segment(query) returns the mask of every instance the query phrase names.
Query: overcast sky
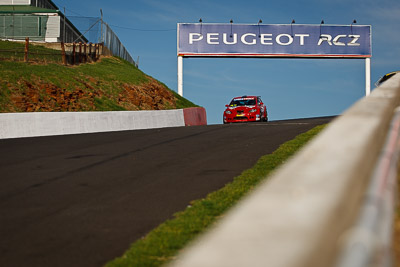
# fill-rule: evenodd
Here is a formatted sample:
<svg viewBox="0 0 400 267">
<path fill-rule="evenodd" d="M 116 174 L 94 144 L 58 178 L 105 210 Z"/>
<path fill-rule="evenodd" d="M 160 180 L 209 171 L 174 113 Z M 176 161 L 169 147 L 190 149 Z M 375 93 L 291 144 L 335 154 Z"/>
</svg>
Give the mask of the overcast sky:
<svg viewBox="0 0 400 267">
<path fill-rule="evenodd" d="M 180 1 L 174 0 L 97 1 L 65 0 L 53 0 L 62 12 L 65 6 L 67 16 L 100 17 L 100 7 L 104 14 L 104 19 L 113 29 L 135 60 L 139 57 L 139 69 L 161 81 L 173 90 L 177 91 L 177 23 L 197 23 L 200 17 L 206 23 L 229 23 L 230 19 L 239 24 L 256 24 L 261 18 L 264 24 L 290 24 L 293 18 L 299 24 L 319 24 L 323 18 L 325 24 L 348 25 L 356 18 L 358 25 L 372 25 L 371 89 L 378 78 L 386 73 L 400 69 L 400 0 L 311 0 L 263 1 L 191 0 Z M 278 59 L 258 58 L 252 59 L 222 58 L 185 58 L 183 63 L 184 67 L 184 96 L 193 102 L 206 108 L 209 124 L 221 123 L 223 110 L 233 97 L 244 95 L 260 95 L 268 107 L 270 120 L 336 115 L 340 114 L 365 95 L 365 59 Z"/>
</svg>

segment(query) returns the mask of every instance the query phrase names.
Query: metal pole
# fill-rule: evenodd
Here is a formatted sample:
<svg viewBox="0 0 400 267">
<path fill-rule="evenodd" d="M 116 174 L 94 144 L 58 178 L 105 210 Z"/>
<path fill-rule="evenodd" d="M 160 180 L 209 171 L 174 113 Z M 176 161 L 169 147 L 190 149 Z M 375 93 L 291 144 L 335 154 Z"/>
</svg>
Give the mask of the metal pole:
<svg viewBox="0 0 400 267">
<path fill-rule="evenodd" d="M 63 26 L 63 41 L 65 44 L 66 40 L 66 10 L 64 6 L 64 11 Z"/>
<path fill-rule="evenodd" d="M 178 94 L 181 96 L 183 96 L 183 58 L 182 56 L 178 56 Z"/>
<path fill-rule="evenodd" d="M 365 79 L 366 77 L 365 92 L 365 93 L 367 97 L 370 93 L 371 89 L 370 85 L 371 83 L 371 71 L 370 58 L 365 58 Z"/>
<path fill-rule="evenodd" d="M 100 39 L 100 43 L 104 43 L 103 28 L 103 14 L 102 9 L 100 9 L 101 17 L 101 28 Z"/>
</svg>

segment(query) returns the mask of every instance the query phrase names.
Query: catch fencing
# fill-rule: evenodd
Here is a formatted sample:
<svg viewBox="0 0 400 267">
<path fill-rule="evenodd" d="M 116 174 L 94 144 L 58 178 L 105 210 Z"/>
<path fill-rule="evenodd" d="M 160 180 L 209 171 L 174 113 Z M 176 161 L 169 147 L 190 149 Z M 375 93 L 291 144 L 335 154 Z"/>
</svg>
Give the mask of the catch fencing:
<svg viewBox="0 0 400 267">
<path fill-rule="evenodd" d="M 104 51 L 105 55 L 110 55 L 119 57 L 133 64 L 138 67 L 136 62 L 135 62 L 130 54 L 117 35 L 108 24 L 102 18 L 96 17 L 67 16 L 68 18 L 77 28 L 82 34 L 86 38 L 93 43 L 102 43 L 104 46 Z"/>
<path fill-rule="evenodd" d="M 111 28 L 108 24 L 103 21 L 102 22 L 103 26 L 102 27 L 103 42 L 104 46 L 108 48 L 112 54 L 113 56 L 117 56 L 137 66 L 137 65 L 125 47 Z"/>
<path fill-rule="evenodd" d="M 35 37 L 30 38 L 28 32 L 25 37 L 29 38 L 28 43 L 34 41 L 38 41 L 38 45 L 46 46 L 54 50 L 48 49 L 33 48 L 28 45 L 24 47 L 21 43 L 20 47 L 2 42 L 0 45 L 0 60 L 29 61 L 59 63 L 69 64 L 73 65 L 97 60 L 100 55 L 119 57 L 133 64 L 138 67 L 137 61 L 136 63 L 117 35 L 108 24 L 98 17 L 87 17 L 69 16 L 68 18 L 78 30 L 82 34 L 71 39 L 66 32 L 64 24 L 61 25 L 59 40 L 66 45 L 65 46 L 55 43 L 44 43 L 43 40 Z M 13 37 L 3 39 L 18 40 L 23 41 L 25 32 L 20 32 L 18 39 Z M 80 41 L 85 39 L 89 41 L 86 44 Z M 23 28 L 30 29 L 26 24 Z M 65 54 L 61 52 L 64 46 Z M 43 34 L 46 31 L 42 29 Z M 4 33 L 2 36 L 6 36 Z"/>
</svg>

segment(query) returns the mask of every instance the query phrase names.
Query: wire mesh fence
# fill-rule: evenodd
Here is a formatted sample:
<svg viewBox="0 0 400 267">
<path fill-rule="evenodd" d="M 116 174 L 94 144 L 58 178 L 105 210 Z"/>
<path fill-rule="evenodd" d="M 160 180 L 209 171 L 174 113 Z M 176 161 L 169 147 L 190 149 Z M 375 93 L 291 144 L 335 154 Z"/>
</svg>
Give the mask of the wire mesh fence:
<svg viewBox="0 0 400 267">
<path fill-rule="evenodd" d="M 117 35 L 113 32 L 111 28 L 107 23 L 103 22 L 103 28 L 102 26 L 103 32 L 103 40 L 104 46 L 108 48 L 111 51 L 112 55 L 117 56 L 124 59 L 133 64 L 136 65 L 135 61 L 134 61 L 129 53 L 125 47 L 119 39 Z"/>
<path fill-rule="evenodd" d="M 61 42 L 66 43 L 65 52 L 68 59 L 68 64 L 84 63 L 84 60 L 79 60 L 79 55 L 83 55 L 94 54 L 87 52 L 76 52 L 80 43 L 83 39 L 88 42 L 80 49 L 96 49 L 102 55 L 110 55 L 119 57 L 133 64 L 138 67 L 130 54 L 110 26 L 99 17 L 68 16 L 67 19 L 72 23 L 64 23 L 64 19 L 60 21 L 59 38 Z M 23 43 L 19 46 L 17 45 L 10 45 L 3 41 L 0 45 L 0 59 L 8 59 L 22 61 L 26 56 L 26 52 L 23 44 L 24 37 L 29 37 L 31 41 L 45 42 L 46 29 L 45 29 L 47 17 L 43 16 L 23 15 L 25 16 L 9 16 L 0 18 L 0 35 L 2 39 L 19 40 Z M 60 45 L 55 44 L 54 50 L 37 47 L 30 47 L 28 57 L 29 61 L 51 62 L 62 63 L 63 59 L 61 58 Z M 67 28 L 72 26 L 76 28 L 82 35 L 72 34 Z M 89 60 L 96 57 L 89 56 Z M 35 32 L 36 36 L 30 33 Z M 37 36 L 37 32 L 42 33 Z M 97 44 L 98 48 L 93 44 Z"/>
<path fill-rule="evenodd" d="M 98 43 L 102 42 L 101 39 L 101 18 L 99 17 L 93 17 L 73 16 L 66 16 L 80 32 L 85 36 L 88 41 L 89 42 L 94 43 Z M 69 42 L 66 40 L 62 40 L 66 43 Z"/>
<path fill-rule="evenodd" d="M 103 43 L 104 47 L 108 49 L 111 55 L 119 57 L 137 66 L 137 65 L 128 51 L 122 43 L 119 38 L 115 33 L 110 26 L 99 17 L 68 16 L 67 17 L 84 36 L 89 42 L 96 43 Z"/>
</svg>

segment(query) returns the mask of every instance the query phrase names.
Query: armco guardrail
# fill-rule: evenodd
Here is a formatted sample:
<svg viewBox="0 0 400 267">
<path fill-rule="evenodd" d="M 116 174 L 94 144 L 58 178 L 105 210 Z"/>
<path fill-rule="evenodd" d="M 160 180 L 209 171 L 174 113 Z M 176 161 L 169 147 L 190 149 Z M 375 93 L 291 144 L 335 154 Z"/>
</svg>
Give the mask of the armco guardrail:
<svg viewBox="0 0 400 267">
<path fill-rule="evenodd" d="M 299 267 L 322 266 L 362 266 L 354 263 L 361 263 L 368 267 L 376 263 L 383 266 L 376 256 L 381 253 L 376 245 L 381 239 L 363 226 L 370 224 L 380 225 L 379 221 L 382 213 L 377 211 L 377 205 L 372 209 L 364 203 L 371 203 L 371 186 L 382 151 L 395 108 L 400 104 L 400 74 L 398 74 L 373 91 L 371 95 L 359 101 L 341 116 L 336 119 L 318 136 L 259 187 L 223 217 L 219 223 L 196 241 L 179 255 L 172 266 L 219 266 L 260 266 Z M 369 240 L 368 247 L 359 246 L 352 250 L 360 239 L 354 239 L 355 233 L 363 233 L 357 236 Z M 361 256 L 353 253 L 359 250 L 364 250 Z M 375 221 L 369 221 L 372 216 Z"/>
<path fill-rule="evenodd" d="M 101 132 L 131 130 L 170 127 L 177 127 L 187 125 L 184 114 L 184 109 L 176 110 L 138 111 L 88 112 L 37 112 L 15 113 L 0 113 L 0 139 L 26 137 L 75 134 Z M 191 109 L 192 116 L 197 116 L 198 113 L 205 116 L 205 112 L 204 108 Z M 206 120 L 195 124 L 190 125 L 202 125 L 207 124 Z"/>
</svg>

